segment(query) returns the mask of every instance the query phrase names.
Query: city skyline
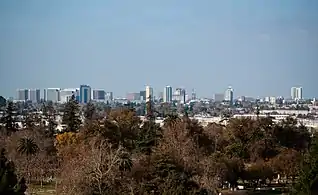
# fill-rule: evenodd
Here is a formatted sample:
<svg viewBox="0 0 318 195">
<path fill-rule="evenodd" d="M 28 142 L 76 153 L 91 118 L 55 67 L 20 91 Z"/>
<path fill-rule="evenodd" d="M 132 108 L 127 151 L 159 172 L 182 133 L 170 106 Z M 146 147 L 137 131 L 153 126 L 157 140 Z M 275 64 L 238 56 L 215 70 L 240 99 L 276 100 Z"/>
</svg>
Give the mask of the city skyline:
<svg viewBox="0 0 318 195">
<path fill-rule="evenodd" d="M 147 102 L 149 99 L 146 97 L 151 96 L 152 100 L 160 98 L 165 102 L 171 102 L 182 97 L 184 103 L 186 99 L 189 100 L 193 100 L 199 98 L 206 98 L 213 99 L 217 101 L 223 100 L 228 101 L 232 104 L 234 99 L 249 98 L 253 98 L 255 99 L 260 98 L 264 99 L 268 101 L 272 98 L 283 98 L 291 100 L 299 100 L 315 98 L 316 97 L 307 98 L 303 97 L 303 87 L 299 86 L 295 87 L 291 87 L 291 92 L 289 96 L 274 96 L 270 95 L 253 97 L 254 96 L 238 95 L 234 93 L 234 89 L 231 85 L 226 88 L 225 87 L 223 92 L 215 92 L 212 97 L 198 96 L 198 95 L 193 88 L 190 92 L 184 88 L 177 87 L 173 87 L 168 85 L 164 87 L 162 91 L 154 89 L 151 85 L 146 85 L 144 89 L 138 92 L 127 92 L 125 96 L 115 96 L 114 98 L 123 98 L 129 100 L 143 100 Z M 29 89 L 25 88 L 21 88 L 16 90 L 16 96 L 12 99 L 19 100 L 31 100 L 39 102 L 40 99 L 46 100 L 49 99 L 58 102 L 66 102 L 70 99 L 73 94 L 80 103 L 87 103 L 91 100 L 95 100 L 99 101 L 109 99 L 105 98 L 111 94 L 112 100 L 113 98 L 113 93 L 101 88 L 93 88 L 89 85 L 80 85 L 80 88 L 46 88 L 42 89 L 43 93 L 40 93 L 41 89 L 37 88 L 33 88 Z M 156 91 L 159 95 L 154 95 Z M 173 96 L 178 96 L 177 99 Z M 50 97 L 54 95 L 54 98 Z"/>
<path fill-rule="evenodd" d="M 112 0 L 106 2 L 99 0 L 92 4 L 82 0 L 74 1 L 60 1 L 48 2 L 36 0 L 22 1 L 2 0 L 0 4 L 0 71 L 0 94 L 6 97 L 15 96 L 14 88 L 42 88 L 58 86 L 64 89 L 85 82 L 97 88 L 104 88 L 120 96 L 124 96 L 127 91 L 140 91 L 146 82 L 155 89 L 159 89 L 168 84 L 172 86 L 186 86 L 187 92 L 194 88 L 201 97 L 212 97 L 214 93 L 223 92 L 225 86 L 232 85 L 237 96 L 289 96 L 291 86 L 301 86 L 305 89 L 303 94 L 304 98 L 318 97 L 318 92 L 316 88 L 318 67 L 318 12 L 318 2 L 306 0 L 274 1 L 209 1 L 205 0 L 198 2 L 177 0 L 173 2 L 166 0 L 156 2 L 141 0 L 120 2 Z"/>
</svg>

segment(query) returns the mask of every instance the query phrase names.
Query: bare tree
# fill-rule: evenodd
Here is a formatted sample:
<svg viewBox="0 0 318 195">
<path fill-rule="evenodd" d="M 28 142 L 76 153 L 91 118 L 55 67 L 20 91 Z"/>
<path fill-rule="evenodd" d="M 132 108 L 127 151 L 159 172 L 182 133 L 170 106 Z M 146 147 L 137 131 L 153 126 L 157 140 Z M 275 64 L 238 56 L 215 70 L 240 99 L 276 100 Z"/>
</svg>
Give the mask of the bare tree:
<svg viewBox="0 0 318 195">
<path fill-rule="evenodd" d="M 123 147 L 113 148 L 111 144 L 105 140 L 101 140 L 94 137 L 88 144 L 82 143 L 77 148 L 78 155 L 70 159 L 62 165 L 62 168 L 60 177 L 61 181 L 60 185 L 62 188 L 62 193 L 67 194 L 87 194 L 91 193 L 98 194 L 109 194 L 113 189 L 117 185 L 113 182 L 120 177 L 120 166 L 122 161 L 121 157 L 123 152 Z"/>
</svg>

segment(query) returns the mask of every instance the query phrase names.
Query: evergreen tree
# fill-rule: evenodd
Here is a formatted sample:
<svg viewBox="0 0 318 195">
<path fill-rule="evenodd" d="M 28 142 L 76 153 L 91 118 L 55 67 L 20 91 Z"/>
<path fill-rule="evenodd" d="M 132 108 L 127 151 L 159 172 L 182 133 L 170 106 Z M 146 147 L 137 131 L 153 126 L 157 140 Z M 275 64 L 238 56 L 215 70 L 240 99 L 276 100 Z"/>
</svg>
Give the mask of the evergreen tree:
<svg viewBox="0 0 318 195">
<path fill-rule="evenodd" d="M 6 105 L 6 99 L 2 96 L 0 96 L 0 108 L 7 106 Z"/>
<path fill-rule="evenodd" d="M 5 125 L 6 129 L 7 132 L 6 132 L 8 135 L 16 131 L 16 127 L 14 118 L 15 110 L 14 105 L 12 101 L 9 101 L 4 115 L 2 120 Z"/>
<path fill-rule="evenodd" d="M 93 120 L 96 115 L 96 108 L 94 104 L 90 101 L 85 107 L 84 111 L 84 115 L 87 120 Z"/>
<path fill-rule="evenodd" d="M 148 98 L 149 100 L 146 104 L 146 111 L 147 119 L 152 121 L 156 119 L 155 118 L 153 106 L 153 102 L 151 100 L 152 97 L 150 95 Z"/>
<path fill-rule="evenodd" d="M 154 146 L 156 146 L 161 135 L 161 130 L 160 125 L 156 124 L 155 121 L 155 117 L 154 113 L 155 113 L 151 99 L 149 96 L 149 100 L 146 104 L 147 116 L 147 121 L 144 122 L 142 127 L 140 129 L 136 143 L 137 149 L 140 152 L 150 155 Z"/>
<path fill-rule="evenodd" d="M 314 195 L 318 194 L 318 134 L 316 134 L 313 138 L 311 146 L 310 145 L 309 156 L 304 160 L 303 165 L 303 167 L 301 171 L 300 178 L 299 176 L 298 182 L 295 187 L 294 194 L 301 195 Z"/>
<path fill-rule="evenodd" d="M 66 131 L 69 132 L 76 132 L 79 128 L 81 124 L 80 114 L 79 110 L 79 105 L 75 98 L 74 94 L 71 99 L 65 105 L 63 117 L 63 124 L 66 124 L 67 126 Z"/>
<path fill-rule="evenodd" d="M 1 148 L 0 157 L 0 194 L 11 195 L 24 195 L 27 188 L 25 182 L 24 178 L 20 179 L 20 181 L 18 181 L 17 176 L 15 172 L 15 168 L 13 163 L 7 160 L 5 156 L 5 150 Z"/>
<path fill-rule="evenodd" d="M 152 151 L 153 147 L 157 145 L 159 140 L 161 136 L 161 129 L 159 124 L 157 124 L 153 121 L 145 121 L 143 125 L 140 129 L 136 143 L 136 147 L 138 151 L 147 154 L 145 155 L 150 155 Z"/>
<path fill-rule="evenodd" d="M 55 134 L 57 125 L 56 118 L 56 110 L 55 110 L 52 102 L 50 100 L 46 106 L 44 103 L 43 108 L 43 113 L 45 117 L 46 118 L 48 123 L 47 124 L 47 135 L 48 137 L 52 137 Z"/>
</svg>

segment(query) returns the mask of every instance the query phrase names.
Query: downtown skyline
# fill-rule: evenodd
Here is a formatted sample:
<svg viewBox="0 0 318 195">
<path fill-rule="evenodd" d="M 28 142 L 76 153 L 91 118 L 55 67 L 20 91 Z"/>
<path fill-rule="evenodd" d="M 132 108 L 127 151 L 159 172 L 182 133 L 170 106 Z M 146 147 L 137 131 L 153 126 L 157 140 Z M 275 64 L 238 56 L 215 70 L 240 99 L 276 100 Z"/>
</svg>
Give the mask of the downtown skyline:
<svg viewBox="0 0 318 195">
<path fill-rule="evenodd" d="M 173 98 L 176 94 L 180 94 L 177 96 L 184 96 L 184 102 L 187 95 L 187 99 L 195 99 L 199 98 L 218 99 L 222 96 L 223 100 L 233 102 L 234 99 L 239 99 L 242 97 L 255 98 L 253 99 L 261 98 L 261 99 L 282 97 L 286 99 L 296 100 L 316 98 L 317 97 L 305 97 L 303 94 L 303 87 L 299 86 L 294 86 L 290 88 L 291 94 L 286 96 L 281 95 L 273 96 L 274 95 L 259 96 L 237 95 L 235 89 L 231 86 L 229 86 L 222 91 L 215 92 L 210 96 L 200 96 L 200 94 L 197 94 L 195 88 L 191 90 L 187 90 L 186 88 L 175 87 L 168 85 L 160 89 L 155 89 L 151 86 L 147 85 L 145 88 L 138 91 L 130 91 L 125 93 L 125 95 L 119 95 L 115 94 L 111 91 L 101 88 L 95 88 L 89 85 L 80 85 L 79 87 L 67 88 L 61 88 L 57 87 L 53 88 L 46 88 L 42 89 L 38 88 L 20 88 L 16 90 L 16 96 L 6 97 L 7 98 L 12 98 L 16 100 L 32 99 L 34 101 L 35 99 L 39 102 L 40 99 L 46 100 L 48 96 L 49 91 L 58 91 L 60 97 L 56 97 L 56 101 L 67 102 L 72 94 L 81 99 L 78 99 L 79 102 L 87 103 L 89 101 L 86 97 L 83 101 L 83 92 L 82 88 L 88 90 L 85 95 L 90 97 L 89 99 L 95 100 L 102 99 L 101 96 L 106 97 L 111 93 L 111 99 L 115 98 L 121 98 L 134 99 L 138 92 L 138 99 L 143 98 L 142 99 L 147 102 L 148 100 L 147 96 L 152 96 L 154 98 L 162 98 L 164 102 L 172 102 Z M 61 98 L 62 96 L 62 100 L 57 100 Z M 140 94 L 144 93 L 144 95 Z M 143 97 L 140 96 L 146 96 L 142 98 Z"/>
<path fill-rule="evenodd" d="M 66 2 L 60 0 L 49 3 L 37 0 L 22 2 L 6 0 L 0 2 L 0 90 L 0 94 L 7 97 L 15 96 L 14 88 L 44 88 L 57 86 L 61 88 L 77 86 L 81 83 L 87 83 L 97 88 L 103 88 L 122 96 L 127 92 L 140 90 L 147 84 L 152 86 L 155 90 L 167 85 L 185 87 L 189 92 L 193 87 L 200 96 L 212 97 L 214 93 L 222 92 L 226 86 L 233 86 L 236 95 L 256 96 L 289 96 L 291 86 L 301 86 L 305 89 L 304 94 L 305 98 L 318 97 L 317 82 L 318 42 L 318 2 L 306 0 L 302 1 L 293 0 L 280 2 L 271 0 L 264 2 L 241 0 L 243 1 L 205 1 L 194 3 L 190 1 L 166 1 L 154 2 L 139 0 L 134 2 L 126 1 L 125 6 L 114 0 L 105 2 L 99 0 L 94 3 L 88 3 L 82 0 Z"/>
</svg>

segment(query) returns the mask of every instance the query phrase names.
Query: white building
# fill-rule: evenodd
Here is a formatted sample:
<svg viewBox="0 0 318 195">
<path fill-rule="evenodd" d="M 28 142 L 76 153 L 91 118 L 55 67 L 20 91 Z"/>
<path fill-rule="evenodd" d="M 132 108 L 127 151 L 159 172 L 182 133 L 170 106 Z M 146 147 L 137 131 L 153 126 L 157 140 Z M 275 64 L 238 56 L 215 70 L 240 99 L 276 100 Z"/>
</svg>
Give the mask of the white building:
<svg viewBox="0 0 318 195">
<path fill-rule="evenodd" d="M 30 96 L 29 89 L 18 89 L 17 92 L 17 96 L 16 100 L 19 101 L 26 101 L 30 99 Z"/>
<path fill-rule="evenodd" d="M 146 86 L 146 102 L 151 101 L 153 101 L 153 88 L 149 86 Z"/>
<path fill-rule="evenodd" d="M 65 103 L 69 101 L 71 98 L 73 94 L 76 98 L 76 94 L 78 93 L 79 89 L 73 88 L 68 88 L 60 90 L 59 94 L 60 92 L 60 96 L 59 101 L 61 103 Z"/>
<path fill-rule="evenodd" d="M 276 103 L 276 97 L 270 97 L 269 99 L 269 103 L 273 105 L 277 104 Z"/>
<path fill-rule="evenodd" d="M 48 88 L 46 91 L 46 101 L 51 101 L 55 103 L 60 101 L 60 88 Z"/>
<path fill-rule="evenodd" d="M 113 92 L 106 92 L 105 95 L 105 101 L 113 101 Z"/>
<path fill-rule="evenodd" d="M 33 102 L 31 103 L 39 103 L 40 101 L 40 97 L 41 99 L 40 94 L 40 89 L 30 89 L 29 92 L 29 100 Z"/>
<path fill-rule="evenodd" d="M 302 100 L 303 98 L 303 91 L 302 87 L 292 87 L 291 90 L 291 98 L 294 100 Z"/>
<path fill-rule="evenodd" d="M 171 86 L 167 86 L 164 88 L 163 97 L 163 101 L 168 103 L 172 102 L 172 88 Z"/>
<path fill-rule="evenodd" d="M 179 102 L 183 104 L 186 103 L 186 93 L 185 89 L 180 88 L 176 88 L 175 92 L 173 94 L 173 100 Z"/>
<path fill-rule="evenodd" d="M 233 94 L 233 90 L 231 86 L 229 86 L 225 92 L 224 96 L 224 100 L 230 102 L 231 106 L 233 104 L 234 98 Z"/>
</svg>

